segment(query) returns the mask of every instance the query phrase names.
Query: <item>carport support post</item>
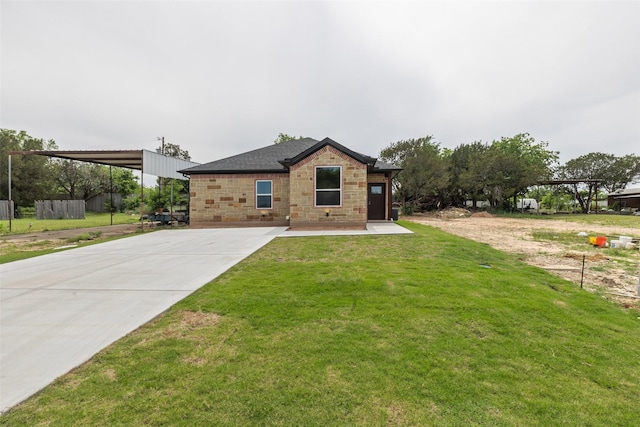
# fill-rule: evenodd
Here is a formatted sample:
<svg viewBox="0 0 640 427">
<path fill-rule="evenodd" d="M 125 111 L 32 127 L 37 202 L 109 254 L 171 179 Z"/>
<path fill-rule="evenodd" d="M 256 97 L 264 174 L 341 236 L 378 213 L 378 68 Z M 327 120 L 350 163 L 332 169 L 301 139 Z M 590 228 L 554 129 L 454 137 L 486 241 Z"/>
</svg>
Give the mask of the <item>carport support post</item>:
<svg viewBox="0 0 640 427">
<path fill-rule="evenodd" d="M 141 189 L 140 214 L 141 228 L 141 232 L 145 231 L 144 230 L 144 221 L 143 217 L 144 205 L 144 168 L 142 164 L 141 169 Z"/>
<path fill-rule="evenodd" d="M 8 154 L 8 203 L 9 225 L 9 230 L 11 233 L 12 229 L 12 218 L 13 214 L 12 203 L 12 195 L 11 191 L 12 185 L 12 156 Z"/>
<path fill-rule="evenodd" d="M 112 167 L 110 164 L 109 168 L 110 176 L 110 225 L 113 225 L 113 184 L 112 171 Z"/>
</svg>

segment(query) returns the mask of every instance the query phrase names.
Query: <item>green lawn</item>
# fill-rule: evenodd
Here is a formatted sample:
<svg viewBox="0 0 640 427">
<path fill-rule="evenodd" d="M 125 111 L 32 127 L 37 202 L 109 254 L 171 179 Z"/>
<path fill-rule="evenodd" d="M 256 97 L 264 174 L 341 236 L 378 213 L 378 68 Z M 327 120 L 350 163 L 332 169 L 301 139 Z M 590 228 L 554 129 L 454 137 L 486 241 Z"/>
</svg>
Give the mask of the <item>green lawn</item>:
<svg viewBox="0 0 640 427">
<path fill-rule="evenodd" d="M 0 418 L 2 426 L 135 425 L 207 426 L 212 425 L 288 425 L 551 426 L 632 426 L 640 424 L 640 312 L 624 310 L 591 293 L 489 247 L 416 224 L 402 223 L 416 235 L 288 238 L 277 239 L 152 322 L 140 328 Z"/>
<path fill-rule="evenodd" d="M 15 219 L 11 221 L 11 233 L 9 230 L 9 220 L 4 220 L 0 221 L 0 236 L 4 234 L 14 234 L 45 231 L 63 230 L 104 226 L 111 225 L 111 219 L 109 213 L 100 213 L 86 212 L 86 219 L 65 219 L 43 220 L 38 220 L 34 218 L 25 218 Z M 123 213 L 117 213 L 113 215 L 113 224 L 129 224 L 139 222 L 139 215 L 134 215 Z"/>
<path fill-rule="evenodd" d="M 562 214 L 540 215 L 532 213 L 512 213 L 508 214 L 500 214 L 501 217 L 546 220 L 558 220 L 563 221 L 597 225 L 610 226 L 629 227 L 631 228 L 636 227 L 640 230 L 640 216 L 630 215 L 608 214 Z"/>
</svg>

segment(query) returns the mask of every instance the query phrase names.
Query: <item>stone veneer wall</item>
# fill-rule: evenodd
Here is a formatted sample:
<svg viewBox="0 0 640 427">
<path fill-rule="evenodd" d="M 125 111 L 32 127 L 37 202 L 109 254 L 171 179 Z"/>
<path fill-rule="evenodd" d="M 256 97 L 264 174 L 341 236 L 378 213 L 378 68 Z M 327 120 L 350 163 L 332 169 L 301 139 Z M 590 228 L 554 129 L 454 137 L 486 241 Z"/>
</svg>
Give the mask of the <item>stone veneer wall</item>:
<svg viewBox="0 0 640 427">
<path fill-rule="evenodd" d="M 367 165 L 361 163 L 330 146 L 326 146 L 290 168 L 290 227 L 295 228 L 322 227 L 336 227 L 365 228 L 367 217 Z M 342 205 L 338 207 L 315 207 L 315 166 L 342 166 Z M 326 210 L 330 210 L 329 216 L 326 215 Z"/>
<path fill-rule="evenodd" d="M 214 174 L 190 175 L 190 226 L 195 227 L 212 227 L 244 225 L 256 225 L 275 226 L 288 225 L 287 217 L 289 213 L 289 175 L 284 173 L 260 174 Z M 272 186 L 273 196 L 272 209 L 256 209 L 255 184 L 256 180 L 272 180 Z"/>
</svg>

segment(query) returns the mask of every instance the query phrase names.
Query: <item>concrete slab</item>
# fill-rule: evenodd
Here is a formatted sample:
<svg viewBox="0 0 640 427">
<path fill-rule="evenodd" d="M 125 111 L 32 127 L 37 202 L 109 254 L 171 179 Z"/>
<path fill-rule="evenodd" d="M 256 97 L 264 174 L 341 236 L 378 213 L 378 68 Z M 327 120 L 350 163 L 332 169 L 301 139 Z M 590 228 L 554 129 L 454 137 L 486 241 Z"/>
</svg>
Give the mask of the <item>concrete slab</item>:
<svg viewBox="0 0 640 427">
<path fill-rule="evenodd" d="M 152 319 L 261 247 L 284 231 L 284 227 L 258 228 L 183 230 L 166 230 L 0 265 L 0 413 L 5 411 L 38 391 L 60 376 L 86 361 L 103 348 Z"/>
<path fill-rule="evenodd" d="M 281 233 L 278 237 L 290 237 L 332 235 L 330 236 L 343 235 L 369 235 L 392 234 L 413 234 L 413 232 L 393 222 L 372 222 L 367 224 L 367 230 L 333 230 L 329 229 L 325 230 L 287 230 Z"/>
</svg>

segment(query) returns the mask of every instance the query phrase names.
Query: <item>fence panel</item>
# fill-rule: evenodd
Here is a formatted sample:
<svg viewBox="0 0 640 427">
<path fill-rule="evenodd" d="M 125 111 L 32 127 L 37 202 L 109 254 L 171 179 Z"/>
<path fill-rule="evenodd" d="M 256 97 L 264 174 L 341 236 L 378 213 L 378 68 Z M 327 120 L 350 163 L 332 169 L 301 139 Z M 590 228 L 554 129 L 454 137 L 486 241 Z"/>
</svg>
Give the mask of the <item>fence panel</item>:
<svg viewBox="0 0 640 427">
<path fill-rule="evenodd" d="M 9 220 L 9 215 L 11 215 L 11 219 L 15 219 L 14 212 L 14 204 L 12 200 L 11 203 L 11 209 L 9 206 L 9 201 L 7 200 L 0 200 L 0 220 Z"/>
<path fill-rule="evenodd" d="M 82 200 L 41 200 L 39 201 L 35 201 L 36 217 L 38 219 L 85 219 L 85 202 Z"/>
</svg>

